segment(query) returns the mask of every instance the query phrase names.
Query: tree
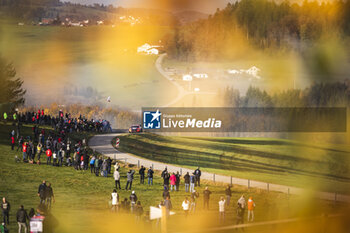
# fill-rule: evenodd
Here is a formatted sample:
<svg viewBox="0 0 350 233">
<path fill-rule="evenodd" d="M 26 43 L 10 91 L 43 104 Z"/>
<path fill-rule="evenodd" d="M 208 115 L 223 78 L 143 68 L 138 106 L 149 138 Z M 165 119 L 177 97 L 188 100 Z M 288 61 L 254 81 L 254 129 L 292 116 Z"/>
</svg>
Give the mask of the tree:
<svg viewBox="0 0 350 233">
<path fill-rule="evenodd" d="M 12 64 L 13 63 L 8 63 L 5 59 L 1 58 L 0 59 L 0 81 L 1 85 L 0 98 L 0 104 L 10 104 L 12 108 L 14 108 L 20 105 L 24 104 L 25 100 L 24 96 L 26 92 L 26 90 L 22 88 L 23 82 L 20 78 L 16 78 L 16 71 Z"/>
</svg>

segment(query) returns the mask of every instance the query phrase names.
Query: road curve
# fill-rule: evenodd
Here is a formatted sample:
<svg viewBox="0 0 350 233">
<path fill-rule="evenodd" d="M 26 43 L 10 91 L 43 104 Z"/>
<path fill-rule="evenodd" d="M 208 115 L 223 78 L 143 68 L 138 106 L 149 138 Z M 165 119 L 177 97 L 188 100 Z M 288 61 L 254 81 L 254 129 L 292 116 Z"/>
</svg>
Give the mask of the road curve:
<svg viewBox="0 0 350 233">
<path fill-rule="evenodd" d="M 142 165 L 147 168 L 153 166 L 154 170 L 164 170 L 165 167 L 167 167 L 169 172 L 175 172 L 179 171 L 184 175 L 187 171 L 191 174 L 193 170 L 186 168 L 182 167 L 150 160 L 143 158 L 137 156 L 129 153 L 124 153 L 117 150 L 112 146 L 112 139 L 123 134 L 117 133 L 111 134 L 102 134 L 94 136 L 90 139 L 88 144 L 91 149 L 95 150 L 100 153 L 113 159 L 126 162 L 130 164 L 138 165 Z M 248 186 L 248 182 L 250 187 L 257 188 L 265 190 L 275 191 L 285 193 L 301 195 L 305 190 L 301 188 L 291 187 L 283 185 L 273 184 L 268 184 L 264 182 L 250 180 L 221 175 L 216 174 L 207 172 L 202 172 L 201 179 L 223 183 L 230 184 L 230 183 L 239 185 Z M 315 197 L 325 200 L 346 202 L 350 203 L 350 196 L 326 192 L 315 192 Z M 123 143 L 122 141 L 119 143 Z"/>
<path fill-rule="evenodd" d="M 172 106 L 182 99 L 182 98 L 190 93 L 191 92 L 186 91 L 183 87 L 172 79 L 166 72 L 163 68 L 162 65 L 162 63 L 163 59 L 168 55 L 165 53 L 163 54 L 161 54 L 157 59 L 155 63 L 155 66 L 158 72 L 165 78 L 174 85 L 175 85 L 178 90 L 178 96 L 168 103 L 162 106 L 163 107 L 168 107 Z"/>
</svg>

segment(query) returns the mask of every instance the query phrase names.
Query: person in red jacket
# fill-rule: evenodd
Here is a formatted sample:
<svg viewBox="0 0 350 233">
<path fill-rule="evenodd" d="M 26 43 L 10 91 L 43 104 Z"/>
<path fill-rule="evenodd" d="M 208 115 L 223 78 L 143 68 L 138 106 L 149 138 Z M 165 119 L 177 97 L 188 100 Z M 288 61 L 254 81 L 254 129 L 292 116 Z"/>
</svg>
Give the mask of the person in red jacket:
<svg viewBox="0 0 350 233">
<path fill-rule="evenodd" d="M 25 161 L 27 157 L 27 142 L 24 142 L 22 146 L 23 156 L 23 161 Z"/>
<path fill-rule="evenodd" d="M 15 142 L 15 137 L 13 136 L 11 136 L 11 149 L 14 150 Z"/>
<path fill-rule="evenodd" d="M 47 159 L 47 165 L 51 164 L 52 153 L 51 149 L 47 149 L 46 151 Z"/>
</svg>

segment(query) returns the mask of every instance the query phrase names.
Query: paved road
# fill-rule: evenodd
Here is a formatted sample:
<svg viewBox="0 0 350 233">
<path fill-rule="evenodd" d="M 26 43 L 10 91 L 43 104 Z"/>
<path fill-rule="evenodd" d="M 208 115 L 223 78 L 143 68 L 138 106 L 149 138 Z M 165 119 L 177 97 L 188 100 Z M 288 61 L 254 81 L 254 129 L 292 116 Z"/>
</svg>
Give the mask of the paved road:
<svg viewBox="0 0 350 233">
<path fill-rule="evenodd" d="M 124 161 L 130 164 L 138 165 L 139 164 L 144 166 L 147 168 L 153 166 L 154 169 L 162 171 L 166 166 L 170 172 L 181 171 L 183 175 L 187 172 L 192 173 L 194 170 L 173 165 L 167 164 L 138 157 L 132 154 L 120 152 L 113 147 L 111 143 L 112 139 L 123 134 L 117 133 L 111 134 L 105 134 L 97 135 L 91 138 L 89 142 L 89 146 L 94 150 L 100 153 L 117 160 Z M 305 191 L 304 189 L 275 184 L 269 184 L 262 182 L 244 179 L 221 175 L 217 175 L 212 173 L 202 171 L 201 179 L 218 182 L 230 184 L 234 184 L 252 187 L 261 189 L 266 190 L 275 191 L 299 195 Z M 350 203 L 350 196 L 326 192 L 317 192 L 315 195 L 316 197 L 321 199 L 333 201 L 335 200 Z"/>
<path fill-rule="evenodd" d="M 172 106 L 182 99 L 185 96 L 191 93 L 187 91 L 182 87 L 182 86 L 173 80 L 173 78 L 171 78 L 163 68 L 162 65 L 162 63 L 163 59 L 168 55 L 165 53 L 163 54 L 161 54 L 157 59 L 155 63 L 155 66 L 158 71 L 162 76 L 168 80 L 174 85 L 175 85 L 178 90 L 178 94 L 176 98 L 175 98 L 170 102 L 165 105 L 161 106 L 164 107 L 168 107 Z"/>
</svg>

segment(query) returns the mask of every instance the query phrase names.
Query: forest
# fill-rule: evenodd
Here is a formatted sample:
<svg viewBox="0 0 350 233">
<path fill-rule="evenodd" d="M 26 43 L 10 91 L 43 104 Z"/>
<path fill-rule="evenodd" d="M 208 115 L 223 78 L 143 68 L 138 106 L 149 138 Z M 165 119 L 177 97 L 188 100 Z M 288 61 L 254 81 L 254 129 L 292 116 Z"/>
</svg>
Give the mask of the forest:
<svg viewBox="0 0 350 233">
<path fill-rule="evenodd" d="M 181 26 L 176 26 L 172 32 L 166 35 L 164 39 L 165 49 L 171 58 L 187 61 L 230 59 L 234 58 L 246 52 L 241 48 L 247 45 L 264 50 L 272 48 L 280 50 L 293 50 L 301 52 L 311 44 L 325 37 L 336 37 L 342 40 L 349 40 L 350 30 L 350 0 L 340 1 L 324 2 L 320 3 L 315 1 L 311 2 L 306 0 L 301 4 L 294 3 L 292 4 L 287 1 L 279 3 L 268 0 L 242 0 L 234 3 L 230 3 L 222 10 L 217 9 L 216 13 L 212 15 L 207 19 L 198 21 Z"/>
</svg>

